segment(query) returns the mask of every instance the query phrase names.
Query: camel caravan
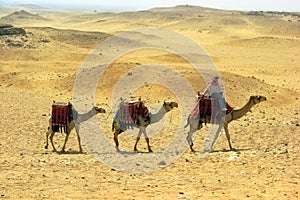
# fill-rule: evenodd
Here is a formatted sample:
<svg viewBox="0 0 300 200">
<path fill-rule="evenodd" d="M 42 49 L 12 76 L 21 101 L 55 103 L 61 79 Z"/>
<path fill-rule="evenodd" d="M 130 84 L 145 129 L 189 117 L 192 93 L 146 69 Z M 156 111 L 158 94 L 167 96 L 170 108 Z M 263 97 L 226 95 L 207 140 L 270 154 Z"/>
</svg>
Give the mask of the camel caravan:
<svg viewBox="0 0 300 200">
<path fill-rule="evenodd" d="M 117 151 L 121 151 L 119 149 L 118 135 L 124 132 L 128 129 L 138 128 L 139 132 L 134 147 L 134 151 L 137 151 L 137 145 L 140 138 L 142 134 L 144 135 L 148 146 L 148 151 L 152 152 L 149 141 L 146 131 L 146 127 L 151 124 L 157 123 L 159 121 L 163 118 L 165 114 L 173 109 L 178 107 L 178 104 L 176 102 L 172 102 L 164 101 L 162 106 L 158 112 L 153 114 L 149 113 L 148 109 L 140 99 L 138 101 L 128 100 L 121 102 L 112 123 L 112 129 L 114 132 L 114 139 L 116 146 Z M 49 123 L 48 130 L 46 133 L 46 143 L 45 148 L 48 149 L 48 140 L 49 138 L 54 152 L 57 152 L 53 142 L 53 138 L 56 132 L 62 132 L 66 133 L 64 144 L 62 148 L 61 152 L 65 152 L 65 147 L 69 137 L 71 130 L 75 128 L 76 133 L 79 145 L 80 152 L 82 152 L 82 147 L 81 145 L 79 132 L 80 124 L 81 123 L 88 120 L 95 115 L 99 113 L 106 113 L 105 109 L 96 107 L 95 106 L 88 112 L 84 114 L 79 114 L 74 108 L 71 103 L 56 102 L 54 101 L 52 105 L 52 110 L 51 114 L 49 118 Z"/>
<path fill-rule="evenodd" d="M 201 95 L 198 91 L 198 98 L 188 117 L 185 128 L 189 126 L 189 130 L 186 139 L 192 152 L 194 153 L 192 135 L 203 127 L 203 124 L 218 124 L 218 129 L 214 135 L 214 137 L 208 152 L 212 151 L 220 132 L 224 128 L 230 150 L 235 150 L 231 144 L 228 128 L 229 123 L 242 117 L 255 105 L 259 103 L 268 100 L 263 96 L 251 96 L 246 104 L 241 109 L 234 109 L 226 102 L 222 91 L 218 82 L 219 77 L 215 76 Z M 178 108 L 178 103 L 165 101 L 157 113 L 151 114 L 140 97 L 138 100 L 122 100 L 113 118 L 112 126 L 113 136 L 116 150 L 120 152 L 118 136 L 127 130 L 137 128 L 139 130 L 133 150 L 136 152 L 138 151 L 137 146 L 142 134 L 145 138 L 149 152 L 152 152 L 149 139 L 146 132 L 146 128 L 150 125 L 158 122 L 169 112 L 174 108 Z M 93 106 L 91 110 L 84 114 L 80 114 L 76 111 L 71 103 L 52 102 L 52 111 L 49 120 L 49 125 L 48 130 L 46 133 L 46 150 L 48 147 L 48 140 L 49 138 L 54 152 L 57 151 L 53 142 L 53 138 L 56 132 L 62 132 L 66 133 L 65 140 L 61 152 L 65 152 L 65 147 L 69 137 L 71 130 L 75 128 L 80 152 L 82 152 L 82 148 L 79 133 L 80 123 L 88 120 L 92 117 L 99 113 L 106 113 L 105 109 Z"/>
</svg>

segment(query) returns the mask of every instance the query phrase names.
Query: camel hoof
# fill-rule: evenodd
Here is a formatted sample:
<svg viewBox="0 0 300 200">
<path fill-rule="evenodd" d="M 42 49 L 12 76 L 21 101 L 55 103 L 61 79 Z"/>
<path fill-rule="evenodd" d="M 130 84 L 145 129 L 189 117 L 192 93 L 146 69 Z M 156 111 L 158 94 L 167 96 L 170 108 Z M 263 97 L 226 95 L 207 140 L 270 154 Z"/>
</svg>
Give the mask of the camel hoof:
<svg viewBox="0 0 300 200">
<path fill-rule="evenodd" d="M 45 149 L 48 149 L 48 146 L 45 146 Z"/>
<path fill-rule="evenodd" d="M 134 152 L 138 152 L 137 148 L 134 148 Z"/>
<path fill-rule="evenodd" d="M 152 153 L 153 152 L 152 149 L 148 149 L 148 151 Z"/>
<path fill-rule="evenodd" d="M 190 148 L 191 152 L 195 153 L 195 151 L 192 146 L 194 145 L 190 145 Z"/>
<path fill-rule="evenodd" d="M 117 152 L 120 152 L 120 149 L 117 147 L 115 147 Z"/>
</svg>

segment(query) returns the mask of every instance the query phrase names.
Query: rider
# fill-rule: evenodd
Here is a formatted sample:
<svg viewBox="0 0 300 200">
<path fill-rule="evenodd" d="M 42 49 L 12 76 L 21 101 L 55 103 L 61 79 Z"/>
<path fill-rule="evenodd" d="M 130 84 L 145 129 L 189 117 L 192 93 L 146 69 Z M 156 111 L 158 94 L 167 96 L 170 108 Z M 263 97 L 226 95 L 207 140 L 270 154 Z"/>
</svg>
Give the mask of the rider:
<svg viewBox="0 0 300 200">
<path fill-rule="evenodd" d="M 223 96 L 223 92 L 218 81 L 219 79 L 219 77 L 218 76 L 214 76 L 210 82 L 208 84 L 206 88 L 203 93 L 203 95 L 210 95 L 210 97 L 215 98 L 217 99 L 222 111 L 227 111 L 227 110 Z"/>
</svg>

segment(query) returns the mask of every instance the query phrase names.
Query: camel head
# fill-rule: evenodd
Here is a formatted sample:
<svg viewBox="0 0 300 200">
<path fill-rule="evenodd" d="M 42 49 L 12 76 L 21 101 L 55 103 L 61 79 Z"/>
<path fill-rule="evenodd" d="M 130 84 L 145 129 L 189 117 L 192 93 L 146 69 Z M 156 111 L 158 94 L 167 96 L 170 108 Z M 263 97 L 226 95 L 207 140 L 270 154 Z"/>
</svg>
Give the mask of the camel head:
<svg viewBox="0 0 300 200">
<path fill-rule="evenodd" d="M 250 101 L 253 101 L 254 104 L 258 104 L 259 103 L 267 100 L 267 98 L 263 96 L 257 95 L 256 96 L 252 96 L 250 97 Z"/>
<path fill-rule="evenodd" d="M 101 113 L 106 113 L 106 110 L 102 108 L 95 106 L 94 107 L 94 108 L 96 112 L 96 114 Z"/>
<path fill-rule="evenodd" d="M 167 112 L 171 111 L 175 106 L 177 108 L 178 107 L 178 103 L 174 102 L 172 102 L 164 101 L 164 102 L 163 106 L 166 112 Z"/>
</svg>

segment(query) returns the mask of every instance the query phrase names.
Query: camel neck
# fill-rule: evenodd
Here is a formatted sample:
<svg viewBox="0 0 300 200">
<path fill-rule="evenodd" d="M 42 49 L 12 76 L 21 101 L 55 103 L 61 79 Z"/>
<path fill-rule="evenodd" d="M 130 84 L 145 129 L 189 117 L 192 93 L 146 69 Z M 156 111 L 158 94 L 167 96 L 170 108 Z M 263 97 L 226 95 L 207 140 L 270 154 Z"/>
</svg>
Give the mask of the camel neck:
<svg viewBox="0 0 300 200">
<path fill-rule="evenodd" d="M 245 115 L 246 113 L 250 111 L 250 110 L 254 105 L 254 101 L 253 103 L 252 99 L 248 99 L 250 100 L 241 108 L 236 110 L 233 110 L 234 114 L 233 117 L 234 115 L 234 120 L 238 119 Z"/>
<path fill-rule="evenodd" d="M 166 113 L 166 111 L 164 107 L 161 107 L 159 111 L 157 113 L 151 114 L 151 124 L 157 123 L 159 121 L 163 118 Z"/>
<path fill-rule="evenodd" d="M 89 119 L 95 115 L 96 113 L 94 108 L 92 108 L 89 112 L 82 114 L 78 114 L 78 119 L 77 120 L 79 123 L 85 121 L 89 120 Z"/>
</svg>

